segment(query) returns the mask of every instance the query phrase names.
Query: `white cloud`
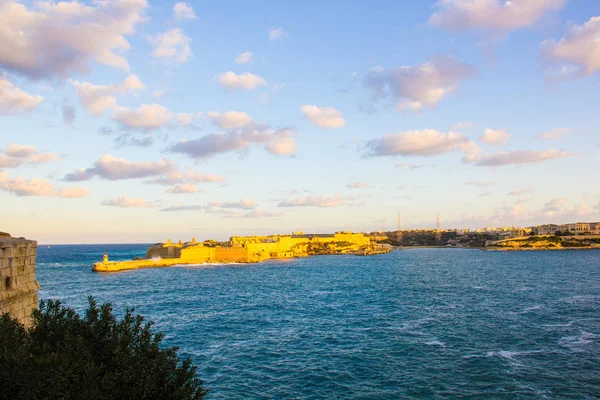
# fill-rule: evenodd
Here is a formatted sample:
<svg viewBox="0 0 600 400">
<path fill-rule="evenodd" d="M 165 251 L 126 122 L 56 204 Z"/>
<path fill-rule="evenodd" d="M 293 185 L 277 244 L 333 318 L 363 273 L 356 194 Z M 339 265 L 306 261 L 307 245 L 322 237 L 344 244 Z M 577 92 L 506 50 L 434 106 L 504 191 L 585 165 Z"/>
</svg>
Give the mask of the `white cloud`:
<svg viewBox="0 0 600 400">
<path fill-rule="evenodd" d="M 275 155 L 287 156 L 293 154 L 295 150 L 294 131 L 290 129 L 273 129 L 267 124 L 259 124 L 254 123 L 225 133 L 212 134 L 206 135 L 198 139 L 181 141 L 171 147 L 171 151 L 186 154 L 191 157 L 197 159 L 203 159 L 210 158 L 222 153 L 247 150 L 253 144 L 263 144 L 265 149 L 269 152 Z"/>
<path fill-rule="evenodd" d="M 281 39 L 287 35 L 287 32 L 284 31 L 283 28 L 279 27 L 277 28 L 270 28 L 269 33 L 269 40 L 276 40 Z"/>
<path fill-rule="evenodd" d="M 112 116 L 114 120 L 120 124 L 123 128 L 135 130 L 148 131 L 165 127 L 171 119 L 173 115 L 167 108 L 154 102 L 153 104 L 144 104 L 136 109 L 131 109 L 124 107 L 116 107 Z"/>
<path fill-rule="evenodd" d="M 417 66 L 405 66 L 386 69 L 380 67 L 372 69 L 364 78 L 364 85 L 371 91 L 373 100 L 390 97 L 394 100 L 398 111 L 419 112 L 426 108 L 433 108 L 447 95 L 456 91 L 461 81 L 474 75 L 474 68 L 449 56 L 438 56 L 425 63 Z"/>
<path fill-rule="evenodd" d="M 258 205 L 253 201 L 245 198 L 241 198 L 238 202 L 222 202 L 220 201 L 207 203 L 209 207 L 220 208 L 234 208 L 250 210 L 251 209 L 255 209 Z"/>
<path fill-rule="evenodd" d="M 174 64 L 180 64 L 186 62 L 193 56 L 190 48 L 191 38 L 185 35 L 180 28 L 174 28 L 170 30 L 155 36 L 150 36 L 149 40 L 153 46 L 152 56 L 161 59 L 166 62 Z"/>
<path fill-rule="evenodd" d="M 246 212 L 239 212 L 227 210 L 219 210 L 218 214 L 222 214 L 226 218 L 275 218 L 283 216 L 283 213 L 279 212 L 263 211 L 258 210 L 254 210 Z"/>
<path fill-rule="evenodd" d="M 129 70 L 129 65 L 123 54 L 131 48 L 126 38 L 134 33 L 136 25 L 144 21 L 143 12 L 147 6 L 147 0 L 130 0 L 96 1 L 90 6 L 75 2 L 34 2 L 31 8 L 24 4 L 11 0 L 3 0 L 0 4 L 0 65 L 3 69 L 18 72 L 33 78 L 58 77 L 63 78 L 74 72 L 88 72 L 93 61 L 115 68 Z"/>
<path fill-rule="evenodd" d="M 27 145 L 21 145 L 12 143 L 7 145 L 4 149 L 0 150 L 0 168 L 15 168 L 25 164 L 37 165 L 52 162 L 58 159 L 57 155 L 53 153 L 43 153 L 33 146 Z"/>
<path fill-rule="evenodd" d="M 533 189 L 531 188 L 520 188 L 522 189 L 517 189 L 510 191 L 512 192 L 507 193 L 508 196 L 522 197 L 529 194 L 533 193 Z"/>
<path fill-rule="evenodd" d="M 278 203 L 278 207 L 315 207 L 324 208 L 337 207 L 341 206 L 348 205 L 348 200 L 354 200 L 350 197 L 332 196 L 322 195 L 324 196 L 312 196 L 302 197 L 294 199 L 289 200 L 285 200 Z"/>
<path fill-rule="evenodd" d="M 160 91 L 156 91 L 152 93 L 153 98 L 159 99 L 165 97 L 167 94 L 167 92 L 163 90 L 158 90 Z"/>
<path fill-rule="evenodd" d="M 43 179 L 35 178 L 27 180 L 19 177 L 11 178 L 9 174 L 5 172 L 0 172 L 0 190 L 11 192 L 18 196 L 33 196 L 50 197 L 73 198 L 80 198 L 89 196 L 89 191 L 86 189 L 78 187 L 70 187 L 63 189 L 56 188 L 48 181 Z"/>
<path fill-rule="evenodd" d="M 566 198 L 554 198 L 546 203 L 543 208 L 541 212 L 552 213 L 557 212 L 561 210 L 561 206 L 566 202 Z"/>
<path fill-rule="evenodd" d="M 82 181 L 91 179 L 95 176 L 109 180 L 117 180 L 143 178 L 155 176 L 167 175 L 176 171 L 175 166 L 171 160 L 164 158 L 155 162 L 151 161 L 133 162 L 110 155 L 105 155 L 96 161 L 93 167 L 85 169 L 80 169 L 65 176 L 65 181 Z"/>
<path fill-rule="evenodd" d="M 105 206 L 108 206 L 124 208 L 144 208 L 153 207 L 154 204 L 140 198 L 131 198 L 127 196 L 123 196 L 115 198 L 104 200 L 101 204 Z"/>
<path fill-rule="evenodd" d="M 366 189 L 371 187 L 370 185 L 364 182 L 354 182 L 352 183 L 351 183 L 346 186 L 347 188 L 356 189 Z"/>
<path fill-rule="evenodd" d="M 486 187 L 495 185 L 495 183 L 493 182 L 472 181 L 471 181 L 469 181 L 465 182 L 466 185 L 470 185 L 478 187 Z"/>
<path fill-rule="evenodd" d="M 183 172 L 174 169 L 172 170 L 168 170 L 162 175 L 147 181 L 147 183 L 154 184 L 166 185 L 168 186 L 180 184 L 207 183 L 213 183 L 224 182 L 225 178 L 218 175 L 201 173 L 191 170 Z"/>
<path fill-rule="evenodd" d="M 555 128 L 537 135 L 534 139 L 537 140 L 558 140 L 562 139 L 564 135 L 570 131 L 570 129 L 564 128 Z"/>
<path fill-rule="evenodd" d="M 0 115 L 13 115 L 20 114 L 32 111 L 44 100 L 44 97 L 37 95 L 31 95 L 16 87 L 12 83 L 7 80 L 0 74 Z M 0 53 L 2 50 L 3 44 L 0 48 Z M 0 13 L 2 6 L 0 3 Z M 0 31 L 0 37 L 3 35 Z"/>
<path fill-rule="evenodd" d="M 431 165 L 415 164 L 400 162 L 402 163 L 397 163 L 393 166 L 399 168 L 407 168 L 412 170 L 426 167 L 430 167 L 434 165 Z"/>
<path fill-rule="evenodd" d="M 480 166 L 488 166 L 493 167 L 511 165 L 518 165 L 532 163 L 538 163 L 554 159 L 564 158 L 571 154 L 561 150 L 551 149 L 544 151 L 518 151 L 500 152 L 481 157 L 477 157 L 470 161 L 475 161 L 475 165 Z"/>
<path fill-rule="evenodd" d="M 80 82 L 75 80 L 71 82 L 76 91 L 76 93 L 88 113 L 96 116 L 104 114 L 109 109 L 114 109 L 117 105 L 117 100 L 116 95 L 129 93 L 144 89 L 145 85 L 141 81 L 137 75 L 130 75 L 120 84 L 98 85 L 87 82 Z"/>
<path fill-rule="evenodd" d="M 265 145 L 265 149 L 272 154 L 276 155 L 283 156 L 293 155 L 296 150 L 296 143 L 293 136 L 294 132 L 290 130 L 288 130 L 279 133 L 276 137 L 269 141 Z"/>
<path fill-rule="evenodd" d="M 241 53 L 236 57 L 234 61 L 239 64 L 243 64 L 252 62 L 253 60 L 253 53 L 248 51 Z"/>
<path fill-rule="evenodd" d="M 475 127 L 477 124 L 467 121 L 463 121 L 465 122 L 460 122 L 453 125 L 451 128 L 452 131 L 456 131 L 465 130 Z"/>
<path fill-rule="evenodd" d="M 199 205 L 182 205 L 180 206 L 173 206 L 161 209 L 159 210 L 162 212 L 169 212 L 188 211 L 199 211 L 204 209 L 206 207 Z"/>
<path fill-rule="evenodd" d="M 499 33 L 506 33 L 531 26 L 542 18 L 546 13 L 559 11 L 565 4 L 567 0 L 513 0 L 509 1 L 499 0 L 438 0 L 433 6 L 440 11 L 431 15 L 429 19 L 429 25 L 436 26 L 452 31 L 466 30 L 471 29 Z"/>
<path fill-rule="evenodd" d="M 173 194 L 181 194 L 196 193 L 199 191 L 197 187 L 197 186 L 190 184 L 180 184 L 182 185 L 177 185 L 168 189 L 167 192 Z"/>
<path fill-rule="evenodd" d="M 331 129 L 336 129 L 345 126 L 345 121 L 340 111 L 330 107 L 321 107 L 313 105 L 305 105 L 300 108 L 306 118 L 307 118 L 316 125 L 322 128 Z"/>
<path fill-rule="evenodd" d="M 230 130 L 239 128 L 250 125 L 253 121 L 251 116 L 244 112 L 232 111 L 223 113 L 213 112 L 208 112 L 207 115 L 212 121 L 215 125 L 222 129 L 226 130 Z"/>
<path fill-rule="evenodd" d="M 545 61 L 563 64 L 564 68 L 559 76 L 561 78 L 568 78 L 576 76 L 583 76 L 595 73 L 600 72 L 600 16 L 592 17 L 587 22 L 582 25 L 572 25 L 569 29 L 566 35 L 557 42 L 553 40 L 546 40 L 541 45 L 541 54 Z"/>
<path fill-rule="evenodd" d="M 427 129 L 420 131 L 408 131 L 390 135 L 386 135 L 379 139 L 374 139 L 367 142 L 367 156 L 434 156 L 451 152 L 463 152 L 466 160 L 475 156 L 479 151 L 478 146 L 462 133 L 451 132 L 447 133 L 439 132 L 432 129 Z"/>
<path fill-rule="evenodd" d="M 505 129 L 493 130 L 495 129 L 486 128 L 483 135 L 480 137 L 480 141 L 493 146 L 498 146 L 507 144 L 512 135 L 507 133 Z"/>
<path fill-rule="evenodd" d="M 264 86 L 267 85 L 267 81 L 263 78 L 257 75 L 247 72 L 241 74 L 237 74 L 231 71 L 219 74 L 218 81 L 220 85 L 228 90 L 233 91 L 242 89 L 247 91 L 255 89 L 260 86 Z"/>
<path fill-rule="evenodd" d="M 183 2 L 179 2 L 174 5 L 173 9 L 173 13 L 176 20 L 194 20 L 197 18 L 195 13 L 192 7 L 189 3 Z"/>
<path fill-rule="evenodd" d="M 279 212 L 253 210 L 253 211 L 248 212 L 241 215 L 230 216 L 228 217 L 241 218 L 275 218 L 283 216 L 283 213 Z"/>
</svg>

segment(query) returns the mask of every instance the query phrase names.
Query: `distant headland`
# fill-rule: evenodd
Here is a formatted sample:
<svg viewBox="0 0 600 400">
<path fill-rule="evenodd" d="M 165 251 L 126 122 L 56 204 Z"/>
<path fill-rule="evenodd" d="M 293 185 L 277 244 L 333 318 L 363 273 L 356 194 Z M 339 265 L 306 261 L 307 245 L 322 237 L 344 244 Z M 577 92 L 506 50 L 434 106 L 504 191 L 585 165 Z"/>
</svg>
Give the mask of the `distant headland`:
<svg viewBox="0 0 600 400">
<path fill-rule="evenodd" d="M 194 239 L 189 242 L 181 242 L 173 243 L 170 239 L 164 243 L 158 243 L 150 246 L 144 259 L 115 262 L 108 260 L 108 254 L 104 255 L 103 261 L 93 264 L 93 270 L 99 272 L 112 272 L 133 269 L 215 263 L 255 263 L 271 259 L 285 259 L 315 255 L 338 254 L 373 255 L 390 252 L 393 246 L 379 242 L 387 240 L 387 236 L 368 235 L 343 231 L 332 234 L 305 234 L 301 232 L 295 232 L 291 235 L 247 236 L 232 236 L 228 242 L 217 242 L 213 240 L 198 242 Z"/>
</svg>

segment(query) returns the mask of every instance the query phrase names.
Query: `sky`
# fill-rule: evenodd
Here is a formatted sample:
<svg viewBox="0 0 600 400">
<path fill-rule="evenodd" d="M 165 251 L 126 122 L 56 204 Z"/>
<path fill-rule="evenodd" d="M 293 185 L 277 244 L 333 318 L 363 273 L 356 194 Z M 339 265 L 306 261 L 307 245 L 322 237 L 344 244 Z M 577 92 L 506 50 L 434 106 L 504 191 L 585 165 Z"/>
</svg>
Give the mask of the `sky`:
<svg viewBox="0 0 600 400">
<path fill-rule="evenodd" d="M 46 243 L 143 243 L 194 238 L 224 240 L 233 235 L 309 232 L 396 230 L 400 212 L 402 229 L 434 228 L 438 213 L 442 228 L 473 228 L 600 220 L 599 115 L 600 99 L 600 4 L 586 0 L 428 0 L 416 2 L 382 1 L 202 1 L 178 2 L 137 0 L 37 1 L 0 1 L 0 230 Z"/>
</svg>

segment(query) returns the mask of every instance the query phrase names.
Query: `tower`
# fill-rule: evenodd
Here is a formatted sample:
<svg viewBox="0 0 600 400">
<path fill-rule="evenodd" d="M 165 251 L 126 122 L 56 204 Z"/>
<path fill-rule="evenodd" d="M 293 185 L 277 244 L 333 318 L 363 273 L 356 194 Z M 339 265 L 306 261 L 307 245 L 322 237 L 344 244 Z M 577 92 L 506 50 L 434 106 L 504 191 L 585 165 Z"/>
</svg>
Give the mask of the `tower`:
<svg viewBox="0 0 600 400">
<path fill-rule="evenodd" d="M 437 214 L 436 223 L 436 240 L 438 243 L 441 242 L 441 235 L 440 226 L 439 213 Z"/>
</svg>

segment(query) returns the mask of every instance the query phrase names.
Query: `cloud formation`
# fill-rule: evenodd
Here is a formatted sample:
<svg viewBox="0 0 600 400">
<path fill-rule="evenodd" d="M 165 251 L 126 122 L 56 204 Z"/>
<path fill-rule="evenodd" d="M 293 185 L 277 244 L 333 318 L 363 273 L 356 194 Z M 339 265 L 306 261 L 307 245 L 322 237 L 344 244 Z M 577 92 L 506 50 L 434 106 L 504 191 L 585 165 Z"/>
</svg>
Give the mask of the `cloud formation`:
<svg viewBox="0 0 600 400">
<path fill-rule="evenodd" d="M 113 113 L 112 117 L 116 122 L 120 124 L 123 129 L 127 129 L 145 131 L 149 131 L 159 129 L 166 126 L 174 115 L 165 107 L 155 103 L 150 104 L 144 104 L 136 109 L 132 109 L 125 107 L 116 107 Z"/>
<path fill-rule="evenodd" d="M 209 202 L 207 207 L 220 208 L 235 208 L 247 210 L 255 209 L 258 205 L 253 201 L 245 198 L 241 198 L 238 202 L 223 202 L 219 201 L 215 202 Z"/>
<path fill-rule="evenodd" d="M 237 63 L 240 64 L 251 63 L 253 60 L 253 53 L 248 51 L 241 53 L 233 60 Z"/>
<path fill-rule="evenodd" d="M 433 108 L 445 97 L 456 90 L 462 80 L 472 77 L 475 72 L 474 68 L 450 56 L 436 56 L 429 61 L 417 66 L 404 66 L 387 69 L 379 67 L 372 70 L 364 77 L 364 85 L 371 92 L 373 101 L 388 97 L 392 98 L 398 111 L 404 111 L 419 112 L 426 108 Z"/>
<path fill-rule="evenodd" d="M 231 71 L 227 71 L 229 72 L 222 73 L 218 75 L 218 82 L 221 86 L 230 91 L 245 90 L 247 91 L 256 89 L 260 86 L 267 86 L 267 81 L 263 78 L 257 75 L 247 72 L 241 74 L 237 74 Z"/>
<path fill-rule="evenodd" d="M 205 174 L 190 170 L 184 172 L 176 170 L 166 172 L 162 175 L 147 181 L 146 183 L 164 185 L 168 186 L 181 184 L 208 183 L 215 183 L 224 182 L 225 178 L 221 176 L 212 174 Z"/>
<path fill-rule="evenodd" d="M 131 162 L 124 159 L 115 157 L 111 155 L 104 155 L 94 163 L 93 167 L 84 169 L 80 169 L 65 176 L 64 180 L 73 182 L 89 180 L 96 176 L 108 180 L 116 180 L 144 178 L 155 176 L 167 175 L 177 170 L 174 164 L 171 160 L 164 158 L 156 162 L 152 161 Z"/>
<path fill-rule="evenodd" d="M 117 95 L 129 93 L 144 89 L 145 85 L 141 81 L 137 75 L 130 75 L 120 84 L 98 85 L 88 82 L 80 82 L 76 80 L 71 82 L 79 99 L 88 113 L 92 115 L 97 116 L 104 114 L 109 109 L 114 109 L 117 105 Z"/>
<path fill-rule="evenodd" d="M 120 197 L 103 200 L 101 204 L 105 206 L 117 207 L 124 208 L 146 208 L 153 207 L 154 204 L 140 198 L 131 198 L 127 196 L 122 196 Z"/>
<path fill-rule="evenodd" d="M 558 212 L 561 210 L 562 206 L 566 201 L 566 199 L 564 198 L 555 198 L 545 203 L 545 204 L 542 209 L 542 212 L 551 213 Z"/>
<path fill-rule="evenodd" d="M 582 25 L 572 25 L 569 29 L 566 35 L 557 42 L 553 40 L 546 40 L 541 45 L 541 55 L 546 62 L 557 63 L 563 65 L 561 72 L 556 78 L 561 79 L 586 76 L 595 73 L 600 72 L 600 16 L 595 16 Z"/>
<path fill-rule="evenodd" d="M 562 139 L 564 135 L 570 131 L 570 129 L 564 128 L 555 128 L 537 135 L 534 139 L 537 140 L 558 140 Z"/>
<path fill-rule="evenodd" d="M 192 7 L 189 3 L 183 2 L 177 2 L 173 7 L 173 14 L 176 20 L 194 20 L 197 18 L 195 13 Z"/>
<path fill-rule="evenodd" d="M 333 196 L 324 195 L 322 196 L 310 196 L 287 200 L 280 201 L 278 204 L 278 207 L 316 207 L 323 208 L 338 207 L 342 206 L 347 205 L 349 200 L 355 200 L 351 197 Z"/>
<path fill-rule="evenodd" d="M 72 125 L 76 118 L 76 113 L 75 108 L 71 106 L 72 105 L 64 104 L 62 108 L 62 110 L 63 122 L 68 125 Z"/>
<path fill-rule="evenodd" d="M 531 188 L 522 188 L 520 189 L 516 189 L 509 192 L 506 194 L 509 196 L 521 197 L 533 193 L 533 189 Z"/>
<path fill-rule="evenodd" d="M 543 151 L 531 151 L 527 150 L 523 151 L 516 151 L 500 152 L 489 155 L 478 157 L 473 160 L 477 166 L 486 166 L 493 167 L 511 165 L 518 165 L 534 163 L 538 163 L 555 159 L 563 158 L 571 155 L 565 151 L 554 149 Z"/>
<path fill-rule="evenodd" d="M 199 192 L 198 187 L 192 184 L 181 184 L 175 186 L 168 189 L 167 190 L 168 193 L 175 194 L 184 194 L 195 193 Z"/>
<path fill-rule="evenodd" d="M 39 151 L 36 147 L 28 145 L 21 145 L 13 143 L 9 143 L 4 149 L 0 150 L 0 168 L 15 168 L 25 164 L 36 165 L 48 163 L 52 162 L 58 159 L 57 155 L 53 153 L 44 153 Z"/>
<path fill-rule="evenodd" d="M 427 167 L 434 166 L 432 165 L 415 164 L 407 163 L 403 163 L 405 162 L 401 163 L 397 163 L 393 166 L 399 168 L 407 168 L 412 170 Z"/>
<path fill-rule="evenodd" d="M 354 182 L 352 183 L 351 183 L 346 186 L 347 188 L 356 189 L 366 189 L 371 187 L 370 185 L 364 182 Z"/>
<path fill-rule="evenodd" d="M 170 64 L 180 64 L 188 61 L 193 55 L 190 48 L 191 38 L 184 34 L 180 28 L 174 28 L 172 29 L 154 36 L 150 36 L 148 40 L 149 40 L 153 47 L 152 56 Z"/>
<path fill-rule="evenodd" d="M 484 130 L 484 134 L 480 137 L 480 141 L 489 145 L 495 146 L 499 146 L 507 144 L 512 135 L 506 132 L 506 129 L 502 129 L 496 130 L 488 128 Z"/>
<path fill-rule="evenodd" d="M 0 75 L 0 115 L 15 115 L 33 111 L 45 99 L 39 95 L 31 95 L 16 87 L 1 74 Z M 0 14 L 2 5 L 0 3 Z"/>
<path fill-rule="evenodd" d="M 451 31 L 470 30 L 470 29 L 495 33 L 506 33 L 520 29 L 530 27 L 548 13 L 559 11 L 566 4 L 566 0 L 513 0 L 509 1 L 499 0 L 439 0 L 433 5 L 438 11 L 431 15 L 428 24 Z"/>
<path fill-rule="evenodd" d="M 54 197 L 69 198 L 81 198 L 89 196 L 89 192 L 87 189 L 78 187 L 68 187 L 64 189 L 55 188 L 49 181 L 39 178 L 25 179 L 18 177 L 12 177 L 6 172 L 0 172 L 0 189 L 22 197 L 27 196 Z"/>
<path fill-rule="evenodd" d="M 403 132 L 391 135 L 386 135 L 381 138 L 368 141 L 366 145 L 367 151 L 365 155 L 370 157 L 379 156 L 422 156 L 426 157 L 439 155 L 451 152 L 461 152 L 465 154 L 465 160 L 469 160 L 479 152 L 478 146 L 462 133 L 451 132 L 447 133 L 439 132 L 432 129 L 426 129 L 421 131 L 416 130 Z"/>
<path fill-rule="evenodd" d="M 465 185 L 470 185 L 478 187 L 487 187 L 495 185 L 495 183 L 493 182 L 472 181 L 471 181 L 467 181 L 466 183 L 465 181 Z"/>
<path fill-rule="evenodd" d="M 182 205 L 178 206 L 172 206 L 160 209 L 161 212 L 170 212 L 189 211 L 199 211 L 204 209 L 204 206 L 200 205 Z"/>
<path fill-rule="evenodd" d="M 276 28 L 270 28 L 269 33 L 269 40 L 276 40 L 281 39 L 287 35 L 287 33 L 280 27 Z"/>
<path fill-rule="evenodd" d="M 300 109 L 307 119 L 308 119 L 316 125 L 322 128 L 329 129 L 336 129 L 345 126 L 345 121 L 341 112 L 331 107 L 321 107 L 313 105 L 304 105 Z"/>
<path fill-rule="evenodd" d="M 175 144 L 169 149 L 174 152 L 185 154 L 195 159 L 207 159 L 223 153 L 248 150 L 253 144 L 259 145 L 262 144 L 265 150 L 275 155 L 283 156 L 287 156 L 291 155 L 295 152 L 296 146 L 294 138 L 295 131 L 289 128 L 283 129 L 273 129 L 269 124 L 259 124 L 254 123 L 225 133 L 210 134 L 194 140 L 185 140 Z"/>
<path fill-rule="evenodd" d="M 207 115 L 212 121 L 216 126 L 224 130 L 230 130 L 239 128 L 253 124 L 253 120 L 251 116 L 244 112 L 232 111 L 223 113 L 213 112 L 208 112 Z"/>
<path fill-rule="evenodd" d="M 129 64 L 123 54 L 131 48 L 126 38 L 134 33 L 137 25 L 144 21 L 143 12 L 147 6 L 147 0 L 130 0 L 96 1 L 88 5 L 76 2 L 34 2 L 31 7 L 12 0 L 0 1 L 0 44 L 0 65 L 3 69 L 16 72 L 35 79 L 56 77 L 63 78 L 72 73 L 88 72 L 93 61 L 114 68 L 129 70 Z"/>
<path fill-rule="evenodd" d="M 228 218 L 276 218 L 285 215 L 281 212 L 276 212 L 266 211 L 254 210 L 247 212 L 238 212 L 226 211 L 222 213 L 223 217 Z"/>
</svg>

